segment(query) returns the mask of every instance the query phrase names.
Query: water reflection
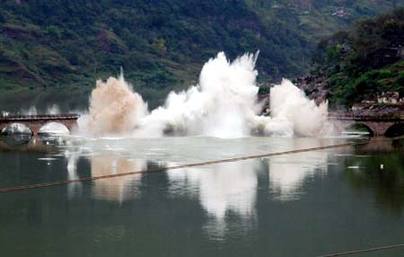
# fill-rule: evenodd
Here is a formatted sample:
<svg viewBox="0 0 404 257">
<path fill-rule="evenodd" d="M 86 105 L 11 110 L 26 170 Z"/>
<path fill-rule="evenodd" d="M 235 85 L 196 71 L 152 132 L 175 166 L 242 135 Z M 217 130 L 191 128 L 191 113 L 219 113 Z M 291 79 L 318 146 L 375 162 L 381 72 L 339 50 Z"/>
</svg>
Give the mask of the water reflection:
<svg viewBox="0 0 404 257">
<path fill-rule="evenodd" d="M 316 174 L 323 174 L 327 172 L 328 153 L 324 151 L 320 151 L 283 156 L 278 156 L 265 160 L 252 160 L 167 171 L 168 185 L 168 192 L 175 197 L 184 196 L 197 199 L 208 217 L 204 227 L 210 237 L 223 238 L 228 230 L 248 231 L 255 223 L 258 179 L 257 170 L 262 170 L 262 166 L 268 166 L 269 187 L 276 200 L 285 200 L 298 199 L 303 192 L 302 186 L 307 177 L 312 177 Z M 187 163 L 255 154 L 311 147 L 321 144 L 332 144 L 329 139 L 323 142 L 315 139 L 286 139 L 252 138 L 233 140 L 223 140 L 196 138 L 166 138 L 157 140 L 109 139 L 86 140 L 71 138 L 61 140 L 43 137 L 36 140 L 41 145 L 57 145 L 66 159 L 67 180 L 75 180 L 80 178 L 79 160 L 85 160 L 89 163 L 92 177 L 119 174 L 147 169 L 147 162 L 152 162 L 170 166 Z M 120 203 L 135 198 L 140 195 L 141 175 L 131 175 L 92 181 L 90 192 L 93 199 Z M 68 198 L 80 197 L 83 192 L 83 185 L 79 183 L 67 184 Z"/>
<path fill-rule="evenodd" d="M 241 162 L 212 165 L 208 167 L 166 171 L 170 181 L 170 192 L 173 194 L 181 193 L 184 188 L 189 188 L 188 193 L 198 199 L 204 209 L 212 219 L 206 224 L 206 229 L 209 235 L 220 238 L 223 237 L 230 222 L 230 216 L 235 215 L 240 228 L 244 228 L 248 227 L 251 220 L 254 216 L 257 190 L 257 174 L 255 169 L 256 165 L 256 161 L 243 161 Z"/>
<path fill-rule="evenodd" d="M 19 135 L 2 136 L 0 139 L 0 151 L 42 153 L 46 156 L 37 159 L 40 160 L 53 161 L 60 157 L 66 158 L 66 172 L 67 180 L 76 180 L 80 178 L 78 170 L 78 162 L 82 159 L 88 161 L 91 167 L 91 176 L 95 177 L 118 174 L 134 171 L 145 170 L 147 161 L 135 159 L 120 155 L 120 153 L 115 151 L 107 145 L 103 148 L 94 148 L 90 147 L 86 144 L 82 144 L 68 137 L 58 136 L 54 134 L 45 133 L 35 137 Z M 101 200 L 114 201 L 121 203 L 126 200 L 133 199 L 136 195 L 136 191 L 135 187 L 138 185 L 140 176 L 125 176 L 94 181 L 92 188 L 92 194 L 93 198 Z M 80 196 L 82 192 L 82 184 L 78 182 L 67 184 L 68 197 L 71 199 L 76 196 Z M 48 181 L 39 181 L 42 182 L 50 182 Z"/>
<path fill-rule="evenodd" d="M 140 184 L 141 174 L 137 175 L 123 176 L 112 178 L 95 180 L 92 189 L 93 198 L 102 200 L 122 202 L 136 197 L 137 191 L 136 187 Z M 145 170 L 146 166 L 146 162 L 144 161 L 129 159 L 116 155 L 99 155 L 90 157 L 91 171 L 91 175 L 95 177 L 120 174 L 135 171 Z"/>
<path fill-rule="evenodd" d="M 277 199 L 282 201 L 295 200 L 299 199 L 304 192 L 303 185 L 306 179 L 318 175 L 323 175 L 327 173 L 328 165 L 328 151 L 313 151 L 311 152 L 299 153 L 295 154 L 278 156 L 271 157 L 268 161 L 268 172 L 270 191 L 274 196 Z M 301 149 L 309 147 L 310 144 L 312 144 L 312 140 L 301 139 L 294 142 L 290 145 L 290 149 Z"/>
<path fill-rule="evenodd" d="M 168 179 L 168 192 L 175 197 L 184 196 L 198 199 L 199 203 L 209 216 L 205 228 L 208 234 L 213 237 L 222 238 L 230 226 L 237 229 L 245 229 L 249 227 L 254 218 L 257 188 L 256 160 L 231 163 L 227 163 L 194 168 L 189 168 L 178 170 L 169 170 L 165 173 Z M 159 167 L 172 166 L 217 158 L 218 152 L 232 156 L 228 151 L 223 151 L 223 141 L 208 139 L 214 144 L 207 148 L 206 142 L 198 138 L 188 138 L 191 143 L 185 144 L 184 139 L 180 138 L 176 141 L 172 138 L 168 138 L 165 146 L 164 142 L 137 140 L 139 141 L 106 139 L 78 144 L 79 150 L 73 148 L 69 149 L 77 154 L 69 154 L 68 168 L 69 176 L 74 179 L 77 175 L 75 165 L 77 165 L 77 156 L 84 156 L 89 161 L 91 168 L 91 176 L 96 177 L 114 174 L 119 174 L 132 171 L 147 170 L 149 163 L 158 164 Z M 140 194 L 141 175 L 130 176 L 95 180 L 91 189 L 93 199 L 121 202 L 134 198 Z M 238 144 L 238 147 L 231 147 L 231 151 L 242 154 L 244 144 Z M 179 159 L 179 155 L 183 156 L 183 161 L 173 163 L 170 159 Z M 180 147 L 168 147 L 171 143 L 180 144 Z M 197 147 L 201 147 L 201 151 L 195 151 Z M 136 159 L 139 155 L 145 159 Z M 75 190 L 71 189 L 74 195 Z"/>
<path fill-rule="evenodd" d="M 19 250 L 13 246 L 32 242 L 20 255 L 33 252 L 43 256 L 59 250 L 62 254 L 67 245 L 79 245 L 85 242 L 84 247 L 65 254 L 80 256 L 84 253 L 123 256 L 130 252 L 139 252 L 152 256 L 164 256 L 169 252 L 176 256 L 190 256 L 197 249 L 204 249 L 199 255 L 245 256 L 254 251 L 261 256 L 316 256 L 334 249 L 358 249 L 390 242 L 402 241 L 404 194 L 404 160 L 402 151 L 376 155 L 362 147 L 353 152 L 348 148 L 340 148 L 341 154 L 335 155 L 337 150 L 319 151 L 271 157 L 267 159 L 236 162 L 167 171 L 150 175 L 121 177 L 80 184 L 76 183 L 44 189 L 0 195 L 4 207 L 0 211 L 1 228 L 6 255 L 11 256 Z M 237 141 L 196 138 L 172 138 L 152 141 L 124 139 L 114 140 L 95 140 L 88 143 L 78 140 L 66 140 L 63 145 L 53 146 L 58 151 L 27 153 L 0 153 L 1 186 L 24 185 L 93 176 L 107 175 L 152 168 L 149 161 L 165 166 L 241 156 L 333 144 L 329 141 L 298 139 L 241 139 Z M 51 149 L 53 141 L 47 145 L 38 140 L 38 149 Z M 46 166 L 43 157 L 55 158 L 51 166 Z M 107 249 L 122 249 L 116 253 Z"/>
<path fill-rule="evenodd" d="M 1 136 L 1 139 L 0 144 L 3 140 L 3 147 L 7 147 L 5 146 L 12 147 L 16 147 L 28 144 L 31 140 L 32 139 L 32 135 L 30 134 L 11 134 L 13 135 Z"/>
<path fill-rule="evenodd" d="M 376 138 L 371 138 L 367 144 L 356 147 L 355 152 L 357 154 L 371 154 L 390 153 L 396 151 L 402 148 L 403 142 L 403 140 L 392 140 L 382 137 L 374 137 Z"/>
<path fill-rule="evenodd" d="M 80 157 L 81 152 L 80 151 L 76 151 L 66 150 L 64 153 L 64 155 L 67 160 L 67 170 L 68 180 L 77 180 L 79 177 L 77 171 L 77 164 Z M 80 195 L 82 187 L 81 182 L 76 182 L 78 183 L 72 183 L 67 185 L 68 189 L 68 196 L 70 199 L 77 195 Z"/>
<path fill-rule="evenodd" d="M 31 135 L 21 134 L 13 134 L 15 135 L 0 136 L 0 151 L 5 151 L 28 152 L 35 152 L 50 153 L 54 153 L 59 152 L 58 146 L 63 145 L 65 142 L 63 138 L 46 136 L 46 137 L 41 136 L 37 136 L 33 137 Z"/>
<path fill-rule="evenodd" d="M 376 146 L 379 150 L 382 146 L 385 149 L 394 149 L 394 151 L 389 153 L 384 151 L 375 156 L 362 156 L 354 155 L 345 159 L 345 166 L 344 175 L 356 192 L 361 192 L 368 191 L 372 192 L 375 198 L 376 204 L 384 209 L 397 213 L 401 213 L 404 207 L 404 152 L 400 142 L 388 141 L 385 140 Z M 368 148 L 366 146 L 357 150 L 360 154 L 372 152 L 374 153 L 375 147 Z M 357 169 L 350 169 L 350 167 L 357 166 Z"/>
</svg>

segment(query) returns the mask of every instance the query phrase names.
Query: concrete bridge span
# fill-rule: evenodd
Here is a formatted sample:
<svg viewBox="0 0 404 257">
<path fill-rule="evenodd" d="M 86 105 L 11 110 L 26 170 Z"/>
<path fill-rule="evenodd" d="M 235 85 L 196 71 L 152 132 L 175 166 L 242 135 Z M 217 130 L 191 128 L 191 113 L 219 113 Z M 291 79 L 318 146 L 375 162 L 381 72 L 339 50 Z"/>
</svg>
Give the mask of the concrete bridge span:
<svg viewBox="0 0 404 257">
<path fill-rule="evenodd" d="M 71 131 L 77 124 L 77 120 L 80 116 L 77 114 L 59 114 L 55 115 L 12 115 L 0 117 L 0 133 L 5 128 L 12 124 L 16 123 L 24 125 L 32 131 L 32 135 L 37 135 L 40 129 L 45 125 L 51 122 L 55 122 L 63 124 L 67 128 Z"/>
<path fill-rule="evenodd" d="M 369 131 L 372 136 L 394 136 L 397 134 L 404 134 L 404 113 L 398 113 L 383 115 L 376 113 L 369 113 L 365 115 L 352 113 L 351 112 L 337 113 L 329 113 L 329 119 L 332 120 L 337 121 L 336 124 L 337 128 L 342 131 L 346 129 L 355 125 L 360 125 L 366 127 Z"/>
<path fill-rule="evenodd" d="M 394 132 L 404 134 L 404 113 L 396 113 L 387 115 L 383 115 L 376 113 L 368 113 L 365 115 L 358 114 L 350 112 L 329 112 L 329 120 L 335 121 L 336 126 L 339 131 L 342 131 L 356 124 L 363 125 L 368 129 L 372 136 L 388 136 L 390 135 L 395 136 Z M 77 125 L 77 121 L 80 116 L 77 114 L 59 114 L 55 115 L 12 115 L 0 117 L 0 132 L 5 128 L 13 123 L 17 123 L 25 125 L 31 130 L 33 135 L 37 135 L 39 131 L 42 127 L 50 122 L 55 122 L 60 123 L 67 127 L 70 131 Z"/>
</svg>

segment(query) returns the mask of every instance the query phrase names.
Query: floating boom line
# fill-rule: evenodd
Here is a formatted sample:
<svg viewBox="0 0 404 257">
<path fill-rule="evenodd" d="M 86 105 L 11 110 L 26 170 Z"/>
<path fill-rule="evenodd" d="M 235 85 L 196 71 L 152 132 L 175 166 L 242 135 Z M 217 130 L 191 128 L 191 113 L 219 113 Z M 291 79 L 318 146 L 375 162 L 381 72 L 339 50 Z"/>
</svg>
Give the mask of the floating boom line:
<svg viewBox="0 0 404 257">
<path fill-rule="evenodd" d="M 314 151 L 336 148 L 349 147 L 367 144 L 369 141 L 361 141 L 359 142 L 354 142 L 339 144 L 330 145 L 315 147 L 270 153 L 237 157 L 208 161 L 191 163 L 171 166 L 162 167 L 158 167 L 146 170 L 130 171 L 122 173 L 98 176 L 91 176 L 83 177 L 76 179 L 56 181 L 52 182 L 40 183 L 34 184 L 0 188 L 0 193 L 4 193 L 24 191 L 51 187 L 81 182 L 89 182 L 97 180 L 128 176 L 143 174 L 161 173 L 169 170 L 173 170 L 194 167 L 210 165 L 222 163 L 236 162 L 245 160 L 265 158 L 275 156 L 293 154 Z"/>
<path fill-rule="evenodd" d="M 357 250 L 354 250 L 343 252 L 329 254 L 317 256 L 318 257 L 330 257 L 343 256 L 354 255 L 363 253 L 374 252 L 379 251 L 392 249 L 404 247 L 404 243 L 402 244 L 398 244 L 383 246 L 370 248 Z"/>
</svg>

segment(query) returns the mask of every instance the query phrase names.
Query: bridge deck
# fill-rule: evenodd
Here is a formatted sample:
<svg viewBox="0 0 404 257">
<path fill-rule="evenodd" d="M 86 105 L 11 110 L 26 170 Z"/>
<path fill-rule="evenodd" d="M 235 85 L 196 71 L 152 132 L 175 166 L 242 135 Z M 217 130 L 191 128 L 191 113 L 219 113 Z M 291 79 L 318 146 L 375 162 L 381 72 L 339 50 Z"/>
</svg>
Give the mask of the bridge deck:
<svg viewBox="0 0 404 257">
<path fill-rule="evenodd" d="M 62 120 L 76 120 L 81 116 L 78 114 L 57 114 L 55 115 L 47 114 L 45 115 L 18 115 L 0 116 L 0 122 L 26 121 L 45 120 L 53 121 Z"/>
<path fill-rule="evenodd" d="M 339 120 L 352 121 L 365 121 L 386 122 L 395 122 L 404 121 L 404 113 L 399 112 L 395 113 L 383 114 L 377 113 L 361 114 L 346 112 L 347 113 L 334 112 L 330 112 L 328 118 L 329 116 L 329 119 Z"/>
</svg>

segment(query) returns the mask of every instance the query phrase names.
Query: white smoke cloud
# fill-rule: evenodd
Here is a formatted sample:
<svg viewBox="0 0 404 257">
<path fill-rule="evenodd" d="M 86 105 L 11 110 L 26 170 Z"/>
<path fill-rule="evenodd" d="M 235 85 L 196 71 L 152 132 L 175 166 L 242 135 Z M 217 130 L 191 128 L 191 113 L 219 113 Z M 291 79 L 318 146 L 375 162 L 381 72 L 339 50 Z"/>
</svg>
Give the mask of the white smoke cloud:
<svg viewBox="0 0 404 257">
<path fill-rule="evenodd" d="M 327 134 L 326 128 L 327 129 L 328 106 L 327 102 L 321 104 L 317 106 L 314 101 L 307 98 L 302 90 L 296 87 L 291 81 L 284 79 L 282 83 L 273 87 L 270 92 L 270 100 L 271 118 L 264 121 L 265 134 L 278 134 L 290 136 L 294 135 L 303 136 L 315 136 Z"/>
<path fill-rule="evenodd" d="M 140 120 L 146 114 L 147 106 L 143 101 L 141 96 L 133 91 L 127 82 L 124 81 L 123 76 L 118 79 L 111 77 L 106 81 L 97 81 L 96 87 L 91 94 L 90 101 L 89 114 L 81 117 L 78 122 L 81 131 L 95 135 L 116 134 L 128 134 L 136 128 Z"/>
<path fill-rule="evenodd" d="M 89 114 L 82 117 L 79 121 L 79 126 L 82 133 L 89 133 L 96 136 L 115 134 L 122 134 L 140 137 L 159 137 L 166 134 L 183 135 L 198 135 L 227 138 L 235 138 L 249 136 L 257 131 L 265 135 L 294 136 L 315 136 L 322 135 L 327 132 L 327 102 L 318 106 L 306 97 L 302 91 L 285 78 L 280 85 L 275 85 L 271 90 L 270 102 L 271 108 L 271 117 L 260 116 L 260 107 L 257 101 L 258 88 L 256 84 L 256 78 L 258 73 L 255 69 L 257 54 L 246 54 L 230 62 L 223 53 L 219 53 L 216 57 L 209 60 L 202 68 L 198 85 L 190 87 L 188 90 L 177 93 L 172 91 L 168 96 L 165 105 L 158 108 L 149 113 L 142 97 L 133 91 L 123 78 L 116 79 L 112 77 L 105 82 L 99 81 L 91 96 Z"/>
<path fill-rule="evenodd" d="M 168 97 L 164 107 L 160 107 L 155 110 L 144 121 L 145 128 L 154 127 L 158 124 L 161 129 L 168 129 L 175 133 L 191 135 L 201 135 L 219 137 L 240 137 L 249 135 L 250 131 L 248 122 L 255 114 L 258 110 L 256 99 L 258 88 L 255 81 L 257 73 L 254 69 L 256 55 L 247 54 L 239 58 L 232 62 L 228 61 L 223 53 L 219 53 L 216 58 L 209 60 L 203 67 L 200 76 L 199 85 L 190 88 L 189 90 L 178 93 L 172 92 Z"/>
</svg>

